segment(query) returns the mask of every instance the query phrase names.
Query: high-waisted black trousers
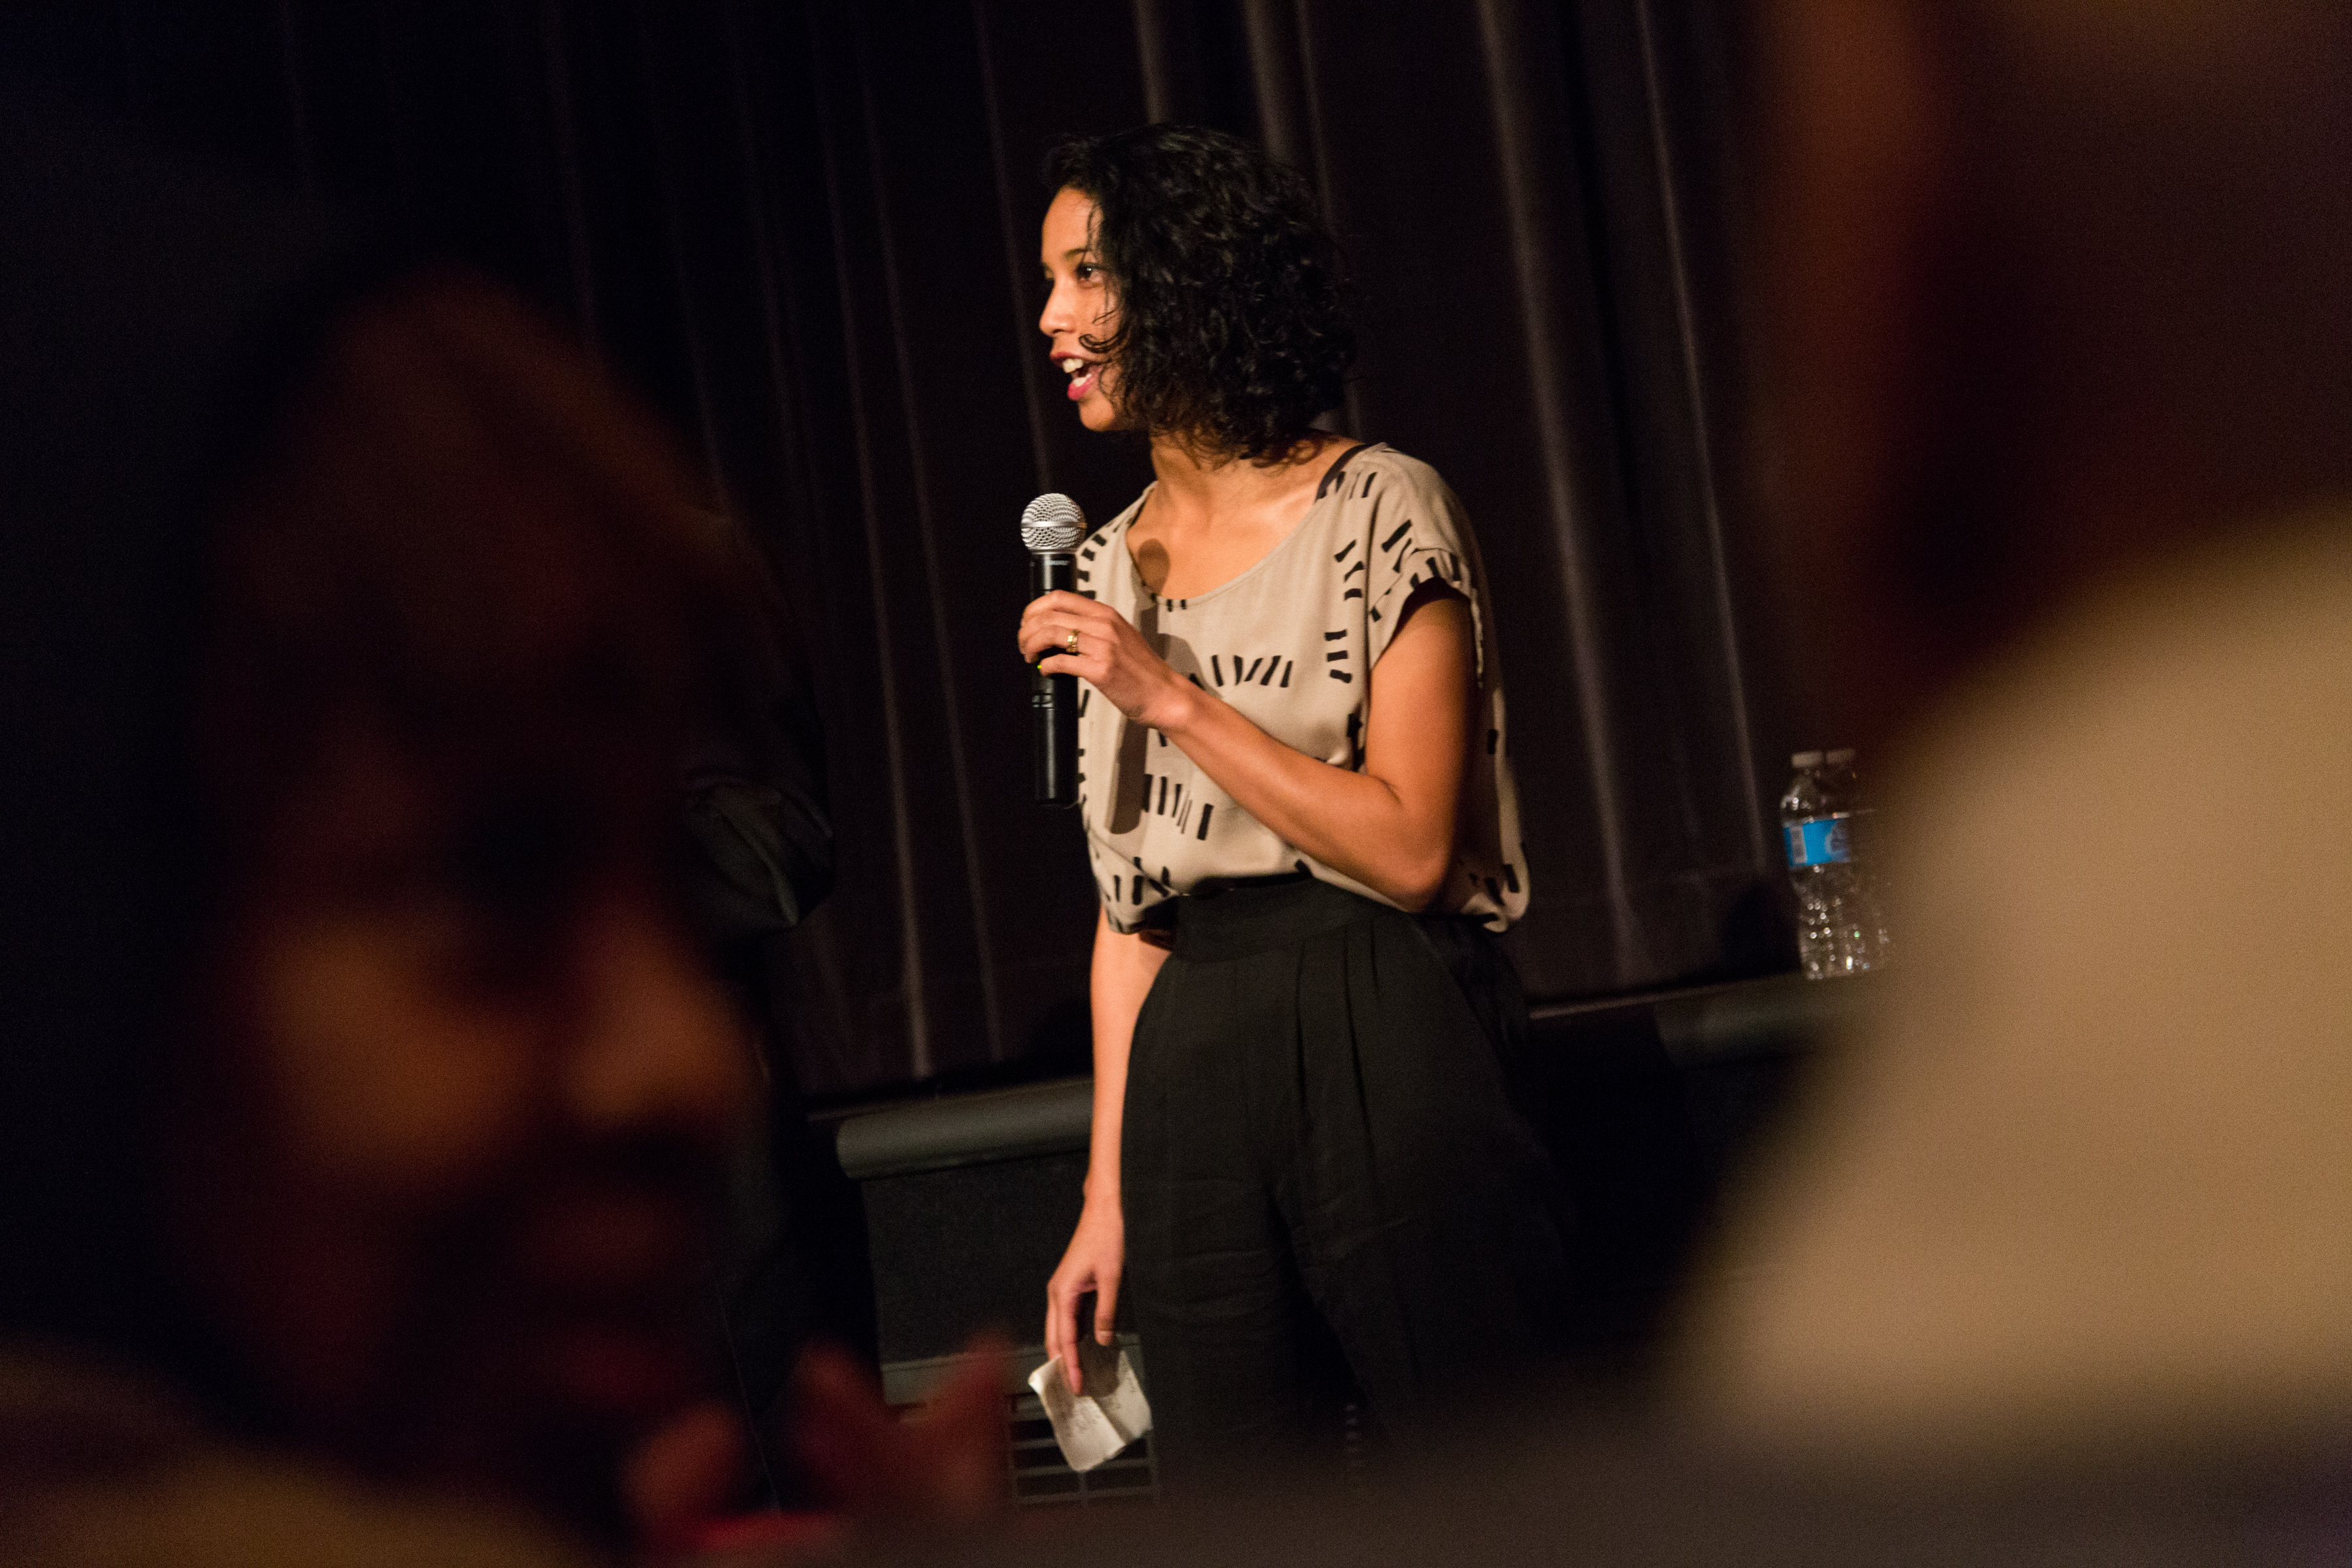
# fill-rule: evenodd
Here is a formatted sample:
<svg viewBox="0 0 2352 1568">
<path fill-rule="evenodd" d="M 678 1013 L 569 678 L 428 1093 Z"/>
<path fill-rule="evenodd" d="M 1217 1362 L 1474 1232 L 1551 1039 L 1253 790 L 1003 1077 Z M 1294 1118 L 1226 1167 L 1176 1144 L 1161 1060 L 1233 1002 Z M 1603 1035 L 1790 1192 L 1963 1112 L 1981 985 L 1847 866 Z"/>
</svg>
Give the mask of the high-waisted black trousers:
<svg viewBox="0 0 2352 1568">
<path fill-rule="evenodd" d="M 1303 878 L 1180 900 L 1172 950 L 1138 1016 L 1126 1100 L 1121 1175 L 1128 1252 L 1123 1299 L 1141 1340 L 1163 1485 L 1177 1492 L 1339 1451 L 1336 1409 L 1349 1382 L 1390 1440 L 1409 1450 L 1416 1430 L 1501 1376 L 1524 1377 L 1556 1355 L 1565 1321 L 1567 1287 L 1558 1180 L 1508 1095 L 1501 1050 L 1526 1016 L 1514 977 L 1489 937 L 1458 919 L 1413 916 Z"/>
</svg>

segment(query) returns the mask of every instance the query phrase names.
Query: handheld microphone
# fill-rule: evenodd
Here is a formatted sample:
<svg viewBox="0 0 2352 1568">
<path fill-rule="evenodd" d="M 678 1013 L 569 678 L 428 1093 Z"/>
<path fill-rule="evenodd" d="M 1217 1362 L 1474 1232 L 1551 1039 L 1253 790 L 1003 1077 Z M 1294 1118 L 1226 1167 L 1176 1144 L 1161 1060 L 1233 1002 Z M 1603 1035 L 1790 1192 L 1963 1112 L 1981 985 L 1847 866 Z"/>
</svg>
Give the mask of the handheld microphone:
<svg viewBox="0 0 2352 1568">
<path fill-rule="evenodd" d="M 1075 805 L 1077 798 L 1077 679 L 1066 674 L 1048 674 L 1033 667 L 1034 795 L 1040 804 L 1060 806 Z M 1033 598 L 1052 591 L 1073 589 L 1075 564 L 1073 552 L 1087 533 L 1084 513 L 1073 500 L 1056 492 L 1037 496 L 1024 510 L 1021 526 L 1023 542 L 1031 553 L 1030 590 Z"/>
</svg>

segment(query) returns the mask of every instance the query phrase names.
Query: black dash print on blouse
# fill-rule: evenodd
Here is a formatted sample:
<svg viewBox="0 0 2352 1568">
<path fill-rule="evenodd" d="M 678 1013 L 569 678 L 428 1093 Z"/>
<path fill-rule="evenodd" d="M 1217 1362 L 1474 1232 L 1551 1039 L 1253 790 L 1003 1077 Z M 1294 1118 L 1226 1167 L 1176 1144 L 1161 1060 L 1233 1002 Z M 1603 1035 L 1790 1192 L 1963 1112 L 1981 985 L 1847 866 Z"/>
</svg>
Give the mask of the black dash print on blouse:
<svg viewBox="0 0 2352 1568">
<path fill-rule="evenodd" d="M 1090 562 L 1095 558 L 1097 547 L 1089 545 L 1079 552 L 1081 558 Z"/>
<path fill-rule="evenodd" d="M 1349 588 L 1342 593 L 1342 599 L 1363 598 L 1363 591 L 1360 588 Z"/>
<path fill-rule="evenodd" d="M 1334 556 L 1335 563 L 1344 561 L 1356 547 L 1356 541 L 1350 539 Z"/>
<path fill-rule="evenodd" d="M 1293 662 L 1289 660 L 1285 660 L 1280 686 L 1286 689 L 1290 684 L 1290 676 L 1293 666 Z"/>
<path fill-rule="evenodd" d="M 1094 599 L 1097 596 L 1095 591 L 1088 589 L 1079 590 L 1081 596 L 1090 599 Z"/>
<path fill-rule="evenodd" d="M 1197 838 L 1204 841 L 1208 836 L 1213 807 L 1213 803 L 1204 803 L 1202 809 Z"/>
<path fill-rule="evenodd" d="M 1412 528 L 1412 519 L 1406 519 L 1378 547 L 1384 552 L 1393 547 L 1396 543 Z"/>
<path fill-rule="evenodd" d="M 1365 477 L 1362 484 L 1358 492 L 1359 498 L 1369 495 L 1378 476 L 1374 473 L 1368 473 Z"/>
<path fill-rule="evenodd" d="M 1368 563 L 1362 561 L 1359 561 L 1343 574 L 1342 582 L 1357 573 L 1366 571 Z"/>
<path fill-rule="evenodd" d="M 1327 652 L 1327 662 L 1337 662 L 1346 660 L 1349 656 L 1348 651 L 1344 648 Z"/>
<path fill-rule="evenodd" d="M 1264 655 L 1252 660 L 1246 671 L 1238 678 L 1238 684 L 1247 684 L 1255 679 L 1261 664 L 1264 660 Z"/>
<path fill-rule="evenodd" d="M 1090 688 L 1081 683 L 1078 698 L 1077 710 L 1079 717 L 1083 719 L 1086 714 Z"/>
<path fill-rule="evenodd" d="M 1318 502 L 1336 483 L 1341 485 L 1343 499 L 1346 493 L 1344 487 L 1347 463 L 1357 454 L 1367 449 L 1373 443 L 1360 442 L 1350 447 L 1336 458 L 1326 471 L 1316 492 L 1316 499 Z"/>
<path fill-rule="evenodd" d="M 1260 687 L 1270 686 L 1277 670 L 1277 666 L 1283 662 L 1278 658 L 1271 657 L 1266 661 L 1265 673 L 1259 679 Z"/>
<path fill-rule="evenodd" d="M 1090 573 L 1082 567 L 1076 574 L 1076 583 L 1083 584 L 1090 582 Z"/>
<path fill-rule="evenodd" d="M 1220 687 L 1225 684 L 1220 662 L 1220 656 L 1213 654 L 1212 658 L 1212 672 L 1216 685 Z"/>
<path fill-rule="evenodd" d="M 1169 742 L 1164 731 L 1154 731 L 1158 738 L 1158 743 L 1164 748 Z"/>
<path fill-rule="evenodd" d="M 1338 668 L 1331 668 L 1327 671 L 1330 678 L 1344 683 L 1352 683 L 1352 675 L 1348 671 Z"/>
<path fill-rule="evenodd" d="M 1346 627 L 1336 630 L 1328 631 L 1324 634 L 1326 641 L 1334 641 L 1342 639 L 1348 635 Z"/>
<path fill-rule="evenodd" d="M 1165 816 L 1168 808 L 1168 787 L 1169 780 L 1166 774 L 1161 774 L 1158 781 L 1159 787 L 1158 799 L 1155 814 Z"/>
</svg>

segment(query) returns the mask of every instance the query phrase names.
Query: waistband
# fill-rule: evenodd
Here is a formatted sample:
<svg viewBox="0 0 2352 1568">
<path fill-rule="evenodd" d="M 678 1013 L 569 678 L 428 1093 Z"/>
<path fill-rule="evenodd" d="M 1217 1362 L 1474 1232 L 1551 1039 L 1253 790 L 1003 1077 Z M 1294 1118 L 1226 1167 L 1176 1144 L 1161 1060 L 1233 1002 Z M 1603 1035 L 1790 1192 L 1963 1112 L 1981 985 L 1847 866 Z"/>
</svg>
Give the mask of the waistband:
<svg viewBox="0 0 2352 1568">
<path fill-rule="evenodd" d="M 1172 955 L 1192 962 L 1221 962 L 1277 948 L 1399 910 L 1301 873 L 1231 881 L 1171 900 L 1176 914 Z"/>
</svg>

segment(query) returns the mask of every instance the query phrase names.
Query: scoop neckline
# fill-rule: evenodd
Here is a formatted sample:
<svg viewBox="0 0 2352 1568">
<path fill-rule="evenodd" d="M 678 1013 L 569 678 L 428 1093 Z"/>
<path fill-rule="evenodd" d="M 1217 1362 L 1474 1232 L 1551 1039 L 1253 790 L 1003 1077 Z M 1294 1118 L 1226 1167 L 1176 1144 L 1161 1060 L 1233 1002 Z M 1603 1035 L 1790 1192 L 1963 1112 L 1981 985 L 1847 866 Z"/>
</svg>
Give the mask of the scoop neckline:
<svg viewBox="0 0 2352 1568">
<path fill-rule="evenodd" d="M 1386 448 L 1386 442 L 1359 442 L 1336 456 L 1309 506 L 1288 532 L 1249 566 L 1214 587 L 1177 599 L 1160 595 L 1148 586 L 1128 544 L 1134 521 L 1157 488 L 1159 480 L 1153 479 L 1139 498 L 1121 528 L 1118 547 L 1140 592 L 1158 604 L 1185 605 L 1213 598 L 1245 582 L 1269 565 L 1305 531 L 1315 512 L 1327 503 L 1343 500 L 1345 487 L 1330 488 L 1328 482 L 1332 472 L 1344 463 Z"/>
</svg>

